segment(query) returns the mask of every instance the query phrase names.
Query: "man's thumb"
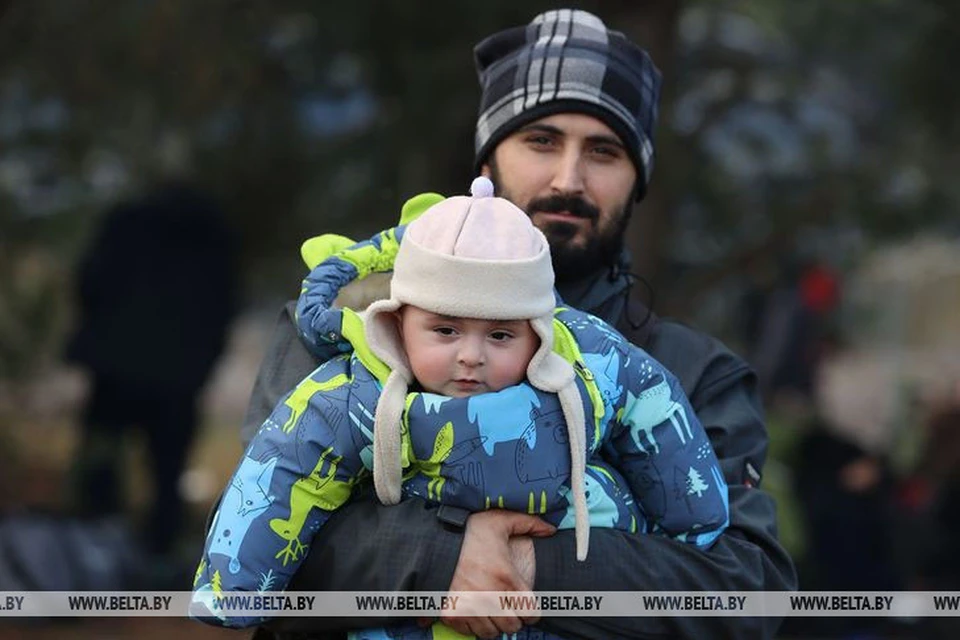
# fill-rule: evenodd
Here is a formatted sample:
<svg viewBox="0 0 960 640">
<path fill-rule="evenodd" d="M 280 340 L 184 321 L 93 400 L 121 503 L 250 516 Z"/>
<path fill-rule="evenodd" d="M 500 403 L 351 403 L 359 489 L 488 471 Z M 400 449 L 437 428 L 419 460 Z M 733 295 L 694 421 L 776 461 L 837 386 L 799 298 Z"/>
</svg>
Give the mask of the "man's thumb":
<svg viewBox="0 0 960 640">
<path fill-rule="evenodd" d="M 556 528 L 541 518 L 531 515 L 519 513 L 512 513 L 508 523 L 508 527 L 510 536 L 520 536 L 524 535 L 536 537 L 547 537 L 552 535 L 556 532 Z"/>
</svg>

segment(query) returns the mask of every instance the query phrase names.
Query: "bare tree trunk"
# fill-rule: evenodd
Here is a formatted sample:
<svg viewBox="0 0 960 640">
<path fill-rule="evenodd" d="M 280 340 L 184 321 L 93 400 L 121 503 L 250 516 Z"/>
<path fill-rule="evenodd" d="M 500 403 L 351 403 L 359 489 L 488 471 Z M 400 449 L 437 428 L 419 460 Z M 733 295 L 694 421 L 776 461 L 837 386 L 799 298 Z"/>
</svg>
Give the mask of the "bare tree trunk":
<svg viewBox="0 0 960 640">
<path fill-rule="evenodd" d="M 660 290 L 663 255 L 669 231 L 669 217 L 675 195 L 669 188 L 670 160 L 668 136 L 662 135 L 668 131 L 669 107 L 673 101 L 675 84 L 674 77 L 678 26 L 683 0 L 606 0 L 600 3 L 600 15 L 610 27 L 619 30 L 648 51 L 663 74 L 663 87 L 660 104 L 660 117 L 655 146 L 657 150 L 653 178 L 645 199 L 636 209 L 628 232 L 627 245 L 634 258 L 633 270 L 650 281 L 655 290 Z"/>
</svg>

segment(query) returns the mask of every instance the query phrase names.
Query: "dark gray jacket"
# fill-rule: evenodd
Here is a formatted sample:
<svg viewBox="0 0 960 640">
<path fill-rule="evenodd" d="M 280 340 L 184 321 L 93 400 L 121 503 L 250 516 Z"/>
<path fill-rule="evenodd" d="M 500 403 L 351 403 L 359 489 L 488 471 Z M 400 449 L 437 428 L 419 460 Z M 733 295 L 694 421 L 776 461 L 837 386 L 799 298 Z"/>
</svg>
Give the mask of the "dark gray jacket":
<svg viewBox="0 0 960 640">
<path fill-rule="evenodd" d="M 610 278 L 604 274 L 561 290 L 564 300 L 607 320 L 673 372 L 681 382 L 716 451 L 729 486 L 730 526 L 707 553 L 661 536 L 639 536 L 612 529 L 592 529 L 590 554 L 585 562 L 575 562 L 575 532 L 566 529 L 549 538 L 535 539 L 537 591 L 775 591 L 796 589 L 796 574 L 790 558 L 777 541 L 775 504 L 771 497 L 758 488 L 768 442 L 754 371 L 717 340 L 674 322 L 658 319 L 636 302 L 626 302 L 630 291 L 625 276 Z M 314 591 L 445 591 L 449 586 L 459 557 L 463 532 L 438 518 L 437 511 L 416 498 L 385 508 L 370 495 L 338 510 L 319 534 L 291 589 Z M 545 617 L 538 626 L 571 639 L 644 638 L 772 638 L 781 621 L 776 618 L 694 617 L 597 618 Z M 318 365 L 296 336 L 292 302 L 281 312 L 271 343 L 260 370 L 243 427 L 244 442 L 249 440 L 282 396 Z M 370 619 L 290 618 L 270 623 L 276 638 L 339 638 L 338 630 L 369 627 Z M 255 638 L 271 637 L 263 628 Z M 377 618 L 377 625 L 389 624 L 389 619 Z"/>
</svg>

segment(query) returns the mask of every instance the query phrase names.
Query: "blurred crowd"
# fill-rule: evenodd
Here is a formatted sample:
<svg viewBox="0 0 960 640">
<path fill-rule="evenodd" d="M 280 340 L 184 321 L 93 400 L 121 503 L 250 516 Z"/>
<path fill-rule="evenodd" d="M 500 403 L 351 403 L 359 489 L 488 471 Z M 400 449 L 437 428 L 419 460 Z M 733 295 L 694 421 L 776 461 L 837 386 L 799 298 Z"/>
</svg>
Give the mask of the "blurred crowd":
<svg viewBox="0 0 960 640">
<path fill-rule="evenodd" d="M 759 377 L 769 415 L 790 432 L 782 435 L 791 445 L 778 450 L 789 476 L 789 497 L 795 501 L 802 530 L 800 549 L 793 549 L 802 591 L 956 591 L 960 586 L 960 564 L 953 548 L 960 535 L 960 381 L 943 380 L 933 389 L 913 389 L 899 425 L 874 424 L 872 432 L 851 428 L 832 407 L 836 402 L 837 366 L 852 350 L 841 320 L 843 285 L 841 275 L 822 262 L 786 261 L 765 279 L 757 279 L 742 299 L 742 340 Z M 793 618 L 786 620 L 780 634 L 785 637 L 955 637 L 960 628 L 950 619 Z M 866 402 L 883 403 L 887 388 L 870 389 Z"/>
</svg>

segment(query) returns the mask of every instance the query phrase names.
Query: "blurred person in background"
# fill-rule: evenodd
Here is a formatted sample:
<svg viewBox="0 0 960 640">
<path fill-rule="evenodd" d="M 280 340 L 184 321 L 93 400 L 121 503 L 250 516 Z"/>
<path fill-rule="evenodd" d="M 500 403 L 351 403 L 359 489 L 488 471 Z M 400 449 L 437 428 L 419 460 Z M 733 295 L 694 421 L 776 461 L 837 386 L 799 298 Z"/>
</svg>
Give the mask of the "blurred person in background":
<svg viewBox="0 0 960 640">
<path fill-rule="evenodd" d="M 142 533 L 143 548 L 154 560 L 152 567 L 143 567 L 148 575 L 165 573 L 182 525 L 185 509 L 177 487 L 198 425 L 198 396 L 224 346 L 227 328 L 234 310 L 235 269 L 232 234 L 218 205 L 203 192 L 183 182 L 170 182 L 137 199 L 118 204 L 107 213 L 98 234 L 83 259 L 79 273 L 79 321 L 77 331 L 68 346 L 67 359 L 87 369 L 92 387 L 83 414 L 75 465 L 74 500 L 83 516 L 103 516 L 124 512 L 125 477 L 122 467 L 125 455 L 124 436 L 130 429 L 141 428 L 146 437 L 153 497 Z"/>
<path fill-rule="evenodd" d="M 635 203 L 645 195 L 653 166 L 653 142 L 661 77 L 647 54 L 619 32 L 609 30 L 598 17 L 584 11 L 556 10 L 539 15 L 530 23 L 493 34 L 474 49 L 482 95 L 476 131 L 475 168 L 493 180 L 499 194 L 524 209 L 549 240 L 559 293 L 567 303 L 601 317 L 665 365 L 679 380 L 710 436 L 729 487 L 730 526 L 709 552 L 692 554 L 678 541 L 600 529 L 591 530 L 591 548 L 603 562 L 571 563 L 575 537 L 567 531 L 537 540 L 519 534 L 524 516 L 495 510 L 472 515 L 454 510 L 431 510 L 415 497 L 386 508 L 370 496 L 350 502 L 334 515 L 316 538 L 291 588 L 312 591 L 498 590 L 587 591 L 794 590 L 796 577 L 789 557 L 777 541 L 775 504 L 759 486 L 769 443 L 752 368 L 715 339 L 674 322 L 659 319 L 630 295 L 633 278 L 623 238 Z M 592 638 L 707 637 L 770 638 L 780 623 L 776 618 L 641 617 L 637 618 L 558 617 L 541 620 L 540 627 L 562 636 Z M 318 365 L 298 338 L 291 303 L 281 314 L 258 377 L 242 430 L 248 442 L 281 398 Z M 258 637 L 342 637 L 342 630 L 370 626 L 365 619 L 288 618 L 258 631 Z"/>
<path fill-rule="evenodd" d="M 904 515 L 915 523 L 908 537 L 912 552 L 908 563 L 912 587 L 928 590 L 960 591 L 960 561 L 953 549 L 955 541 L 960 539 L 960 388 L 957 394 L 935 403 L 923 430 L 923 440 L 919 457 L 912 473 L 901 482 L 898 493 L 898 504 Z"/>
<path fill-rule="evenodd" d="M 932 486 L 931 499 L 927 504 L 921 522 L 927 524 L 929 532 L 920 539 L 930 540 L 930 546 L 920 547 L 928 552 L 920 560 L 916 574 L 916 585 L 934 590 L 960 591 L 960 560 L 956 553 L 955 544 L 960 538 L 960 382 L 957 382 L 951 398 L 935 411 L 928 422 L 926 434 L 927 444 L 920 460 L 919 472 L 929 478 Z M 960 621 L 956 618 L 936 618 L 926 620 L 930 638 L 957 638 L 960 634 Z"/>
<path fill-rule="evenodd" d="M 798 439 L 792 451 L 790 463 L 792 486 L 804 524 L 805 537 L 804 554 L 797 560 L 800 588 L 805 591 L 896 591 L 905 588 L 903 566 L 898 560 L 895 495 L 896 481 L 890 441 L 877 437 L 876 431 L 853 425 L 836 409 L 835 400 L 838 365 L 849 356 L 851 348 L 835 329 L 822 328 L 818 344 L 819 353 L 811 380 L 812 398 L 797 421 Z M 906 630 L 901 621 L 893 618 L 841 617 L 815 618 L 795 617 L 788 619 L 783 630 L 789 637 L 805 636 L 849 638 L 893 637 Z"/>
<path fill-rule="evenodd" d="M 805 425 L 792 465 L 795 491 L 806 524 L 807 542 L 804 560 L 798 563 L 800 588 L 805 591 L 895 591 L 904 587 L 895 559 L 890 523 L 893 516 L 893 474 L 889 463 L 883 456 L 869 452 L 831 426 L 829 420 L 816 413 Z M 793 633 L 815 634 L 819 637 L 862 637 L 856 634 L 879 631 L 889 626 L 885 619 L 831 617 L 827 618 L 791 619 L 786 627 Z"/>
<path fill-rule="evenodd" d="M 741 324 L 742 336 L 749 355 L 748 359 L 756 369 L 764 397 L 769 400 L 786 400 L 795 404 L 807 404 L 813 399 L 813 380 L 835 327 L 840 298 L 840 278 L 823 262 L 790 256 L 781 260 L 774 270 L 758 270 L 741 303 Z"/>
</svg>

